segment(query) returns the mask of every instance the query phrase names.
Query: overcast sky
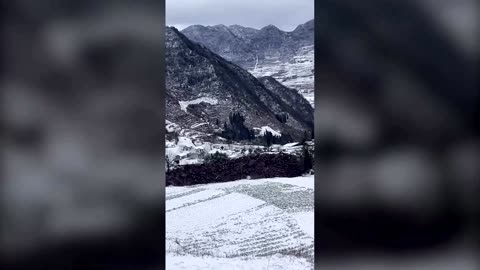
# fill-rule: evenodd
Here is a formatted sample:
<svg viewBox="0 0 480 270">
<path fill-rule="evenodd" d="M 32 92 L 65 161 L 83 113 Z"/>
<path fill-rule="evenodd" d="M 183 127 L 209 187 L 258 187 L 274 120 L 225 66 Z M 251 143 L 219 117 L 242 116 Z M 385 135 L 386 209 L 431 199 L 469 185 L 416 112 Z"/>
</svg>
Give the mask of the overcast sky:
<svg viewBox="0 0 480 270">
<path fill-rule="evenodd" d="M 274 25 L 285 31 L 289 31 L 293 30 L 300 24 L 302 24 L 314 18 L 314 0 L 166 0 L 166 24 L 169 26 L 174 26 L 180 30 L 191 25 L 197 24 L 206 25 L 215 25 L 219 24 L 230 25 L 236 24 L 255 28 L 259 29 L 270 24 Z"/>
</svg>

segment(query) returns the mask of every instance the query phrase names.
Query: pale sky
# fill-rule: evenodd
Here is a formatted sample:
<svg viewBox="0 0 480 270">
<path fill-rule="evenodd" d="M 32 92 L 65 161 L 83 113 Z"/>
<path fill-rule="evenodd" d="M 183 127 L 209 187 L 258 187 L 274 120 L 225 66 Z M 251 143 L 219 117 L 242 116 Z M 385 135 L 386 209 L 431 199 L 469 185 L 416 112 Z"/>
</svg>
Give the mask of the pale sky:
<svg viewBox="0 0 480 270">
<path fill-rule="evenodd" d="M 252 27 L 258 29 L 271 24 L 285 31 L 292 31 L 300 24 L 302 24 L 314 18 L 314 0 L 166 0 L 166 25 L 173 26 L 181 30 L 188 26 L 196 24 L 207 25 L 215 25 L 219 24 L 230 25 L 236 24 L 248 27 Z"/>
</svg>

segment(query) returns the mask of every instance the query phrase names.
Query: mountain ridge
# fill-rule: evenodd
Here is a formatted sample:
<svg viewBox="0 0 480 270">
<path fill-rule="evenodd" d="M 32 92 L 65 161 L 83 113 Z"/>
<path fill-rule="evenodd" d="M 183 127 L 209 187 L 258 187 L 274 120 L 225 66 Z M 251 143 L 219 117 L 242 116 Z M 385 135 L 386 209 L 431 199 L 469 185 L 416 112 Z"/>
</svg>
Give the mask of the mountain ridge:
<svg viewBox="0 0 480 270">
<path fill-rule="evenodd" d="M 280 52 L 280 57 L 285 60 L 292 57 L 292 52 L 308 45 L 313 45 L 313 39 L 314 19 L 298 26 L 293 31 L 285 31 L 280 29 L 276 26 L 271 24 L 258 29 L 236 25 L 227 26 L 223 25 L 208 26 L 200 25 L 192 25 L 180 31 L 190 39 L 194 41 L 205 45 L 214 52 L 229 60 L 238 64 L 248 70 L 254 67 L 257 59 L 261 61 L 270 56 Z M 249 35 L 241 35 L 247 31 Z M 307 36 L 304 32 L 308 32 Z M 236 45 L 233 40 L 238 43 Z M 275 50 L 268 50 L 273 48 Z"/>
<path fill-rule="evenodd" d="M 301 139 L 305 130 L 313 130 L 313 109 L 304 113 L 297 112 L 296 106 L 283 99 L 276 93 L 269 89 L 251 74 L 237 65 L 210 51 L 207 47 L 190 40 L 174 27 L 166 27 L 166 50 L 167 74 L 166 78 L 167 90 L 167 109 L 166 119 L 185 128 L 201 123 L 207 123 L 197 128 L 200 131 L 211 134 L 219 130 L 228 121 L 230 113 L 236 112 L 245 117 L 245 125 L 249 128 L 259 128 L 263 126 L 268 126 L 296 139 Z M 277 115 L 289 112 L 293 115 L 286 123 L 279 122 Z M 284 91 L 292 91 L 296 94 L 294 90 L 290 89 Z M 304 104 L 309 103 L 304 99 Z"/>
<path fill-rule="evenodd" d="M 191 40 L 204 45 L 212 51 L 247 70 L 256 77 L 271 76 L 286 86 L 297 90 L 309 101 L 312 106 L 314 105 L 314 20 L 310 20 L 305 23 L 298 25 L 293 31 L 284 31 L 273 25 L 268 25 L 259 29 L 235 25 L 230 26 L 220 25 L 213 26 L 193 25 L 180 31 Z"/>
</svg>

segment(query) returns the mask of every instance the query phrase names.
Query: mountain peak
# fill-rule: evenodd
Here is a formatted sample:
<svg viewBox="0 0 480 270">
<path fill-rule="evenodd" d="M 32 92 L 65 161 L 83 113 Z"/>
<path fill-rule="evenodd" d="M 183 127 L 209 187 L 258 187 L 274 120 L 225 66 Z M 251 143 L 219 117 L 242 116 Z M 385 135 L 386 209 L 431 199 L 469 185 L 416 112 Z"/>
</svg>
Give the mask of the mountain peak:
<svg viewBox="0 0 480 270">
<path fill-rule="evenodd" d="M 303 24 L 298 25 L 293 32 L 295 32 L 299 31 L 303 29 L 308 30 L 313 30 L 314 28 L 314 19 L 312 19 Z"/>
<path fill-rule="evenodd" d="M 262 30 L 270 30 L 281 31 L 279 28 L 274 25 L 270 24 L 266 26 L 261 29 Z"/>
<path fill-rule="evenodd" d="M 189 26 L 182 30 L 183 31 L 199 30 L 202 30 L 207 28 L 206 26 L 197 24 L 195 25 L 193 25 Z"/>
<path fill-rule="evenodd" d="M 223 29 L 228 28 L 226 25 L 222 24 L 216 24 L 218 25 L 214 25 L 213 28 L 218 28 Z"/>
<path fill-rule="evenodd" d="M 287 63 L 291 60 L 298 54 L 303 54 L 305 47 L 313 47 L 314 40 L 313 23 L 313 19 L 304 24 L 295 32 L 286 32 L 271 24 L 259 29 L 243 26 L 236 24 L 228 26 L 228 28 L 224 30 L 208 28 L 202 29 L 186 29 L 182 31 L 189 39 L 196 42 L 204 45 L 212 51 L 220 55 L 226 59 L 248 70 L 253 70 L 256 66 L 261 67 L 265 65 L 273 65 L 276 60 Z M 311 67 L 305 72 L 310 76 Z M 308 57 L 305 54 L 303 58 Z"/>
</svg>

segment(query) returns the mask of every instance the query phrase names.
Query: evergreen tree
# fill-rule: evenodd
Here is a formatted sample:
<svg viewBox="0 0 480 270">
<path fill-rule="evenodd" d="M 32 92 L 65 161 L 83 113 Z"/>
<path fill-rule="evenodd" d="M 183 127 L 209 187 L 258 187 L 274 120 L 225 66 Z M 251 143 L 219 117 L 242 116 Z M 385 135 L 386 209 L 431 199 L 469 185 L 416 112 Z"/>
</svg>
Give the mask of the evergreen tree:
<svg viewBox="0 0 480 270">
<path fill-rule="evenodd" d="M 266 131 L 264 135 L 265 145 L 266 143 L 267 148 L 270 148 L 271 144 L 272 146 L 273 139 L 273 135 L 270 131 Z"/>
<path fill-rule="evenodd" d="M 249 129 L 244 125 L 245 119 L 244 115 L 243 117 L 239 112 L 231 112 L 229 115 L 229 123 L 228 125 L 226 121 L 224 124 L 224 131 L 222 132 L 222 136 L 228 139 L 235 140 L 250 140 L 251 135 Z"/>
<path fill-rule="evenodd" d="M 249 141 L 251 141 L 255 139 L 255 133 L 253 129 L 250 129 L 249 132 Z"/>
<path fill-rule="evenodd" d="M 179 139 L 179 134 L 176 130 L 174 133 L 174 137 L 175 143 L 176 144 L 178 145 Z"/>
<path fill-rule="evenodd" d="M 307 140 L 308 140 L 308 133 L 305 129 L 304 134 L 300 143 L 301 145 L 305 145 Z"/>
<path fill-rule="evenodd" d="M 304 145 L 303 147 L 303 151 L 302 155 L 303 159 L 303 168 L 304 172 L 307 172 L 313 169 L 313 158 L 309 150 L 307 145 Z"/>
</svg>

